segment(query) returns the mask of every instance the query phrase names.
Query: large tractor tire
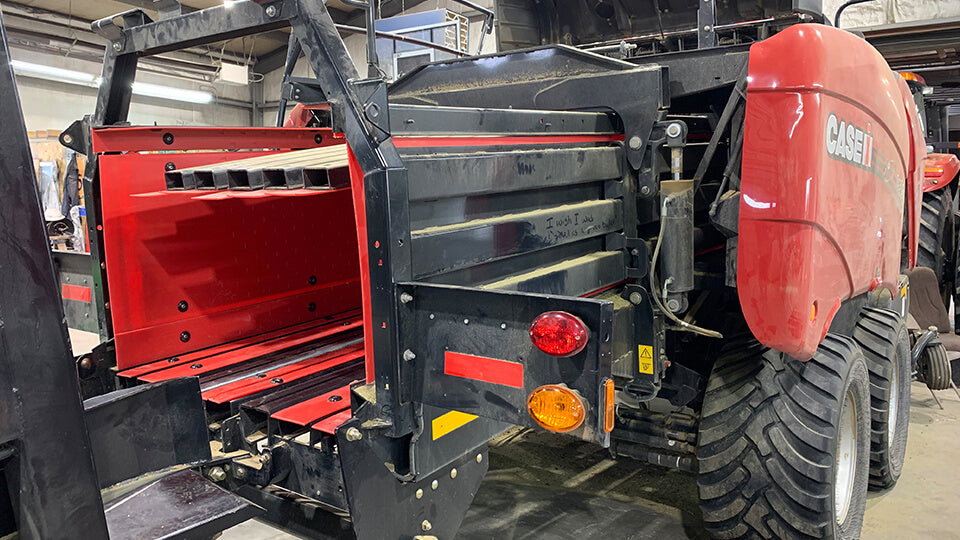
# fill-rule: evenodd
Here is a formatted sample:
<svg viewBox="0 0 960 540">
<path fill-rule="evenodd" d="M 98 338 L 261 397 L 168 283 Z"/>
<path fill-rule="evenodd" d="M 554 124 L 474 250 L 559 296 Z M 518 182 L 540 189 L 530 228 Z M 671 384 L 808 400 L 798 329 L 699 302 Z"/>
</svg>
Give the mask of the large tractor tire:
<svg viewBox="0 0 960 540">
<path fill-rule="evenodd" d="M 952 282 L 957 269 L 948 268 L 954 259 L 955 239 L 951 186 L 923 194 L 919 234 L 919 242 L 916 265 L 923 266 L 933 269 L 937 276 L 945 303 L 949 307 L 949 302 L 952 295 Z"/>
<path fill-rule="evenodd" d="M 859 538 L 866 501 L 870 451 L 870 380 L 863 354 L 852 339 L 828 334 L 813 359 L 803 363 L 761 345 L 749 336 L 733 340 L 724 347 L 712 371 L 703 404 L 698 444 L 698 486 L 705 527 L 714 538 L 849 539 Z"/>
<path fill-rule="evenodd" d="M 853 337 L 860 347 L 867 362 L 870 378 L 871 412 L 870 467 L 869 487 L 873 489 L 885 489 L 894 485 L 900 477 L 905 454 L 908 431 L 910 407 L 910 392 L 912 375 L 909 337 L 905 322 L 893 311 L 866 307 L 857 323 Z"/>
</svg>

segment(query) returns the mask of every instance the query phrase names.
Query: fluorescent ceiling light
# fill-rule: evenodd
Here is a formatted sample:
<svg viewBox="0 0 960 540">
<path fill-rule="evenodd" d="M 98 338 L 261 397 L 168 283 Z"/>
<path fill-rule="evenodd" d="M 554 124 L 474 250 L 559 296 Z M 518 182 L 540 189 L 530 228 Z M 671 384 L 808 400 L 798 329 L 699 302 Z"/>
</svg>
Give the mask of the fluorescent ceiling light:
<svg viewBox="0 0 960 540">
<path fill-rule="evenodd" d="M 93 75 L 81 72 L 15 60 L 10 62 L 14 69 L 18 71 L 47 76 L 70 81 L 74 81 L 88 83 L 94 83 L 97 78 Z"/>
<path fill-rule="evenodd" d="M 102 78 L 87 73 L 26 62 L 14 60 L 10 64 L 17 72 L 31 75 L 46 79 L 70 83 L 76 83 L 94 87 L 99 87 Z M 133 94 L 164 99 L 201 104 L 207 104 L 213 102 L 214 96 L 208 92 L 188 90 L 146 83 L 134 82 L 132 90 Z"/>
<path fill-rule="evenodd" d="M 169 87 L 145 83 L 133 82 L 133 93 L 140 95 L 180 101 L 202 104 L 210 103 L 213 99 L 213 95 L 209 92 L 205 92 L 173 88 Z"/>
</svg>

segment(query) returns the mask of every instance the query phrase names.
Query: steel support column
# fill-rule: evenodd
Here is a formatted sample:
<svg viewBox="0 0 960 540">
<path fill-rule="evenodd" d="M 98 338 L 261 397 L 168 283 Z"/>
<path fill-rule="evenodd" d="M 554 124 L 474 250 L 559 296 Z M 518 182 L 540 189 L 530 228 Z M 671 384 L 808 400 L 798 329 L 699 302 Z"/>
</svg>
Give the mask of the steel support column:
<svg viewBox="0 0 960 540">
<path fill-rule="evenodd" d="M 4 443 L 13 452 L 4 470 L 21 539 L 107 538 L 107 531 L 88 433 L 85 427 L 76 370 L 70 351 L 57 282 L 46 236 L 33 167 L 14 77 L 8 54 L 6 34 L 0 18 L 0 115 L 6 122 L 0 133 L 0 197 L 3 207 L 0 211 L 0 299 L 0 446 Z"/>
</svg>

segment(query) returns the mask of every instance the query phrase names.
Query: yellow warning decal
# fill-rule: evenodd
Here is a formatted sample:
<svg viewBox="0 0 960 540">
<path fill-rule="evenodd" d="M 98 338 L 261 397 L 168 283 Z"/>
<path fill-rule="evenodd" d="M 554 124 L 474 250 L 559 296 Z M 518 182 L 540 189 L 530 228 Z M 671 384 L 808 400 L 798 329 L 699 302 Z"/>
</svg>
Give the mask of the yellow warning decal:
<svg viewBox="0 0 960 540">
<path fill-rule="evenodd" d="M 907 285 L 905 284 L 901 287 L 900 292 L 900 297 L 902 297 L 906 296 L 907 292 Z"/>
<path fill-rule="evenodd" d="M 646 345 L 639 345 L 638 349 L 639 367 L 639 372 L 645 374 L 653 374 L 653 369 L 652 346 Z"/>
<path fill-rule="evenodd" d="M 432 439 L 436 440 L 449 433 L 478 418 L 478 416 L 457 411 L 451 411 L 432 420 Z"/>
</svg>

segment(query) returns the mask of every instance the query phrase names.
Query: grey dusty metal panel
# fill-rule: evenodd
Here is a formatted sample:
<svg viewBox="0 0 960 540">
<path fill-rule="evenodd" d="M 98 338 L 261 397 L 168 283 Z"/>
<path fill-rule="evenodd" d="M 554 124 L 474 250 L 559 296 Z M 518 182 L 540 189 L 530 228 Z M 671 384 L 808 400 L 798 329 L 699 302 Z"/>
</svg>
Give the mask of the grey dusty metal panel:
<svg viewBox="0 0 960 540">
<path fill-rule="evenodd" d="M 622 229 L 622 202 L 618 200 L 596 200 L 538 210 L 412 231 L 413 274 L 418 277 L 426 276 L 513 255 L 586 239 Z"/>
<path fill-rule="evenodd" d="M 559 149 L 451 154 L 444 154 L 404 159 L 408 172 L 410 201 L 469 195 L 524 190 L 621 178 L 623 173 L 622 149 L 618 147 L 580 147 Z"/>
</svg>

